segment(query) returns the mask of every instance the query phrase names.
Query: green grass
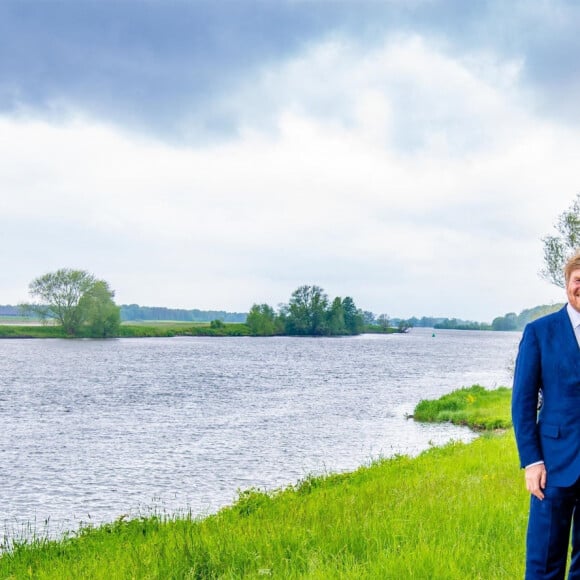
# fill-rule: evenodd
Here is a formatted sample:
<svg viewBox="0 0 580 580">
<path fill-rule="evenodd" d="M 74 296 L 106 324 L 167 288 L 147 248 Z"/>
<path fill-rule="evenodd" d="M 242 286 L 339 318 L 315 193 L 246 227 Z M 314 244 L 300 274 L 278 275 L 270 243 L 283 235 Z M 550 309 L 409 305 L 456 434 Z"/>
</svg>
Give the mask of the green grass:
<svg viewBox="0 0 580 580">
<path fill-rule="evenodd" d="M 209 323 L 188 323 L 155 321 L 157 322 L 145 322 L 136 324 L 130 323 L 124 323 L 120 326 L 119 333 L 119 337 L 162 337 L 185 336 L 249 336 L 250 332 L 248 326 L 242 323 L 226 323 L 220 328 L 211 328 Z"/>
<path fill-rule="evenodd" d="M 512 429 L 502 433 L 486 433 L 470 444 L 456 443 L 426 451 L 416 458 L 401 456 L 372 463 L 352 473 L 306 478 L 300 485 L 268 493 L 255 490 L 243 491 L 234 505 L 204 519 L 154 517 L 130 521 L 119 521 L 99 528 L 83 530 L 60 542 L 38 540 L 33 544 L 22 543 L 0 558 L 0 578 L 87 579 L 275 578 L 424 579 L 511 579 L 523 576 L 524 546 L 528 499 L 518 467 Z"/>
<path fill-rule="evenodd" d="M 211 323 L 207 322 L 178 321 L 171 320 L 133 320 L 129 321 L 123 321 L 121 325 L 128 326 L 146 326 L 154 328 L 178 328 L 195 326 L 204 327 L 209 327 Z"/>
<path fill-rule="evenodd" d="M 66 334 L 63 332 L 62 327 L 54 325 L 26 325 L 22 326 L 16 325 L 0 325 L 0 338 L 65 338 Z"/>
<path fill-rule="evenodd" d="M 156 322 L 130 323 L 123 323 L 119 329 L 119 337 L 163 337 L 186 336 L 246 336 L 250 334 L 247 325 L 240 323 L 227 323 L 221 328 L 211 328 L 209 323 L 186 323 L 171 321 L 154 321 Z M 57 325 L 0 325 L 0 338 L 67 338 L 61 327 Z"/>
<path fill-rule="evenodd" d="M 503 387 L 493 390 L 488 390 L 478 385 L 457 390 L 436 400 L 422 400 L 416 407 L 413 415 L 416 421 L 431 422 L 450 422 L 460 425 L 467 425 L 474 429 L 483 430 L 498 429 L 511 427 L 510 407 L 511 389 Z"/>
</svg>

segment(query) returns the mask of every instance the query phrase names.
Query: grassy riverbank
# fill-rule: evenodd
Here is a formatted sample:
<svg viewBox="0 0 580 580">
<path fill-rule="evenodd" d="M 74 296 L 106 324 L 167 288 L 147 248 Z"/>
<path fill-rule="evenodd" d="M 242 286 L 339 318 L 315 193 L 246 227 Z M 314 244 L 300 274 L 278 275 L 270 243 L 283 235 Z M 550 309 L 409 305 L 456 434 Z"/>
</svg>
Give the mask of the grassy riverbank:
<svg viewBox="0 0 580 580">
<path fill-rule="evenodd" d="M 25 325 L 14 325 L 2 324 L 0 327 L 0 338 L 64 338 L 65 334 L 60 326 L 35 324 Z"/>
<path fill-rule="evenodd" d="M 125 338 L 131 338 L 191 336 L 226 337 L 252 336 L 250 328 L 244 323 L 212 323 L 202 322 L 198 323 L 170 321 L 144 321 L 138 322 L 123 323 L 119 328 L 118 337 Z M 13 325 L 0 323 L 0 338 L 68 338 L 61 326 L 55 325 L 29 324 Z M 365 333 L 384 334 L 400 333 L 401 331 L 395 328 L 383 329 L 374 326 L 365 328 Z M 78 338 L 83 338 L 81 334 Z"/>
<path fill-rule="evenodd" d="M 208 323 L 183 323 L 172 321 L 149 321 L 141 323 L 123 324 L 119 327 L 119 337 L 163 337 L 186 336 L 246 336 L 250 334 L 248 327 L 242 323 L 224 323 L 216 327 Z M 43 325 L 39 324 L 31 325 L 5 325 L 0 325 L 0 338 L 69 338 L 60 325 Z"/>
<path fill-rule="evenodd" d="M 250 332 L 248 326 L 243 323 L 222 323 L 217 326 L 207 323 L 181 323 L 173 321 L 156 321 L 154 322 L 132 323 L 125 323 L 120 326 L 119 333 L 119 337 L 163 337 L 186 336 L 249 336 Z"/>
<path fill-rule="evenodd" d="M 243 492 L 236 504 L 202 520 L 151 518 L 127 522 L 121 521 L 94 530 L 85 530 L 64 541 L 24 544 L 0 558 L 0 578 L 263 578 L 446 578 L 517 578 L 523 575 L 524 537 L 528 499 L 519 473 L 512 430 L 502 434 L 486 433 L 470 444 L 454 443 L 441 448 L 433 448 L 415 458 L 401 456 L 373 463 L 352 473 L 307 479 L 297 486 L 271 493 Z"/>
<path fill-rule="evenodd" d="M 423 400 L 416 407 L 414 413 L 415 420 L 425 422 L 450 422 L 460 425 L 467 425 L 476 430 L 495 429 L 504 429 L 512 426 L 510 411 L 511 389 L 503 387 L 490 391 L 479 385 L 457 390 L 436 400 Z"/>
</svg>

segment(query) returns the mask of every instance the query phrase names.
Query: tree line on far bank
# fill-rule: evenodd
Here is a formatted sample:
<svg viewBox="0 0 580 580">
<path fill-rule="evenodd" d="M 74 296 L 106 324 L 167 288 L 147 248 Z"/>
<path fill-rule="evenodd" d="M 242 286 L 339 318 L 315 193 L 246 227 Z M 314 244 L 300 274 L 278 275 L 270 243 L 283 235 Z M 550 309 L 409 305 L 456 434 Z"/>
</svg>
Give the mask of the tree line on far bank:
<svg viewBox="0 0 580 580">
<path fill-rule="evenodd" d="M 137 304 L 121 305 L 120 306 L 121 321 L 169 321 L 167 320 L 182 322 L 205 322 L 209 323 L 215 320 L 220 320 L 225 323 L 243 323 L 246 319 L 247 313 L 237 312 L 230 312 L 219 310 L 181 309 L 176 308 L 141 306 Z"/>
<path fill-rule="evenodd" d="M 29 292 L 36 302 L 19 305 L 23 314 L 37 317 L 44 321 L 52 321 L 61 327 L 64 335 L 71 337 L 89 337 L 102 338 L 120 336 L 121 332 L 121 308 L 114 303 L 114 292 L 106 281 L 98 279 L 87 271 L 63 268 L 34 279 L 29 285 Z M 261 336 L 284 335 L 311 336 L 326 336 L 357 335 L 364 331 L 383 332 L 405 332 L 410 326 L 401 320 L 396 328 L 391 328 L 388 316 L 384 314 L 377 318 L 371 313 L 360 310 L 351 297 L 329 299 L 322 287 L 303 285 L 293 292 L 288 303 L 279 306 L 277 311 L 267 304 L 253 305 L 245 320 L 246 334 Z M 228 327 L 222 319 L 210 320 L 209 334 L 223 334 Z"/>
<path fill-rule="evenodd" d="M 403 332 L 413 326 L 427 326 L 471 330 L 520 330 L 530 321 L 561 308 L 562 304 L 540 306 L 522 311 L 519 316 L 512 312 L 495 318 L 491 325 L 454 319 L 416 318 L 390 321 L 385 313 L 376 318 L 373 313 L 359 310 L 351 297 L 330 299 L 320 287 L 304 285 L 298 288 L 292 295 L 287 305 L 281 305 L 277 311 L 267 304 L 254 304 L 247 316 L 244 328 L 253 335 L 283 334 L 325 336 L 358 334 L 363 331 L 386 332 Z M 119 335 L 122 317 L 121 308 L 114 303 L 114 292 L 106 281 L 98 279 L 87 271 L 64 268 L 37 278 L 29 284 L 29 293 L 40 302 L 20 305 L 20 312 L 25 315 L 32 315 L 44 320 L 55 320 L 60 326 L 66 336 L 106 337 Z M 580 193 L 569 208 L 560 215 L 555 225 L 558 234 L 544 237 L 544 268 L 541 273 L 543 278 L 564 289 L 563 266 L 568 258 L 580 248 Z M 125 320 L 131 317 L 143 319 L 147 316 L 174 316 L 174 310 L 165 308 L 143 308 L 133 304 L 126 307 Z M 209 324 L 213 332 L 225 329 L 224 316 L 219 316 Z M 179 310 L 179 320 L 193 320 L 198 311 Z M 0 315 L 14 316 L 13 306 L 0 306 Z M 244 317 L 239 313 L 233 313 L 237 317 Z M 229 313 L 216 312 L 220 315 Z"/>
<path fill-rule="evenodd" d="M 321 287 L 314 285 L 302 285 L 293 292 L 288 303 L 280 305 L 277 311 L 269 304 L 253 304 L 245 322 L 252 334 L 263 336 L 281 335 L 300 336 L 327 336 L 358 335 L 364 331 L 385 332 L 405 332 L 410 326 L 401 321 L 396 329 L 390 328 L 388 316 L 382 313 L 376 320 L 372 313 L 364 312 L 356 306 L 352 297 L 337 297 L 331 300 Z"/>
<path fill-rule="evenodd" d="M 530 322 L 540 317 L 544 316 L 562 308 L 563 303 L 547 305 L 541 305 L 524 310 L 518 314 L 513 312 L 494 318 L 491 324 L 481 322 L 466 321 L 454 318 L 439 319 L 436 323 L 426 325 L 432 326 L 436 329 L 473 330 L 514 331 L 521 331 Z M 426 326 L 421 321 L 417 321 L 413 326 Z"/>
<path fill-rule="evenodd" d="M 508 313 L 503 316 L 497 317 L 492 321 L 492 330 L 509 331 L 516 331 L 523 330 L 528 323 L 536 319 L 561 309 L 564 305 L 564 303 L 556 303 L 558 304 L 542 305 L 532 308 L 523 310 L 520 314 L 513 313 Z"/>
</svg>

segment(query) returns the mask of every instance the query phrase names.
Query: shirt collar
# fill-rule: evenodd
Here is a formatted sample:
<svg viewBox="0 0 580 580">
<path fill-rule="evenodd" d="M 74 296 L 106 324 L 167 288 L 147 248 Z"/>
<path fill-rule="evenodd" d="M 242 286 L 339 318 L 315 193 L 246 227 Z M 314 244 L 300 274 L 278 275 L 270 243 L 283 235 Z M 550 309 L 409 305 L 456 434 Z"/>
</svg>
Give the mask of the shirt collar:
<svg viewBox="0 0 580 580">
<path fill-rule="evenodd" d="M 567 307 L 567 312 L 574 330 L 575 329 L 580 325 L 580 312 L 576 311 L 568 302 Z"/>
</svg>

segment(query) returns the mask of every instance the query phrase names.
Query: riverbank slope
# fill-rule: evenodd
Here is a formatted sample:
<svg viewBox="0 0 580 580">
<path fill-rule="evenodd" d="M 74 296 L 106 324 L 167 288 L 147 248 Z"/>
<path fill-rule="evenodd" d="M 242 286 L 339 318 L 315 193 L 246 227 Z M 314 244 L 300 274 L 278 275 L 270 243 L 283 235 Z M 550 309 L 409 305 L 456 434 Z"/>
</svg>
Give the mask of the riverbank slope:
<svg viewBox="0 0 580 580">
<path fill-rule="evenodd" d="M 523 575 L 524 539 L 528 499 L 518 467 L 512 429 L 499 434 L 489 431 L 470 444 L 453 443 L 441 448 L 433 448 L 414 458 L 399 456 L 374 463 L 347 474 L 308 478 L 298 485 L 270 493 L 243 491 L 236 504 L 204 519 L 154 517 L 126 522 L 121 520 L 96 529 L 86 529 L 61 542 L 40 541 L 31 545 L 22 545 L 0 558 L 0 577 L 69 578 L 257 578 L 261 577 L 292 578 L 515 578 Z M 468 406 L 473 406 L 472 393 L 463 395 Z M 485 393 L 479 406 L 484 406 Z"/>
</svg>

